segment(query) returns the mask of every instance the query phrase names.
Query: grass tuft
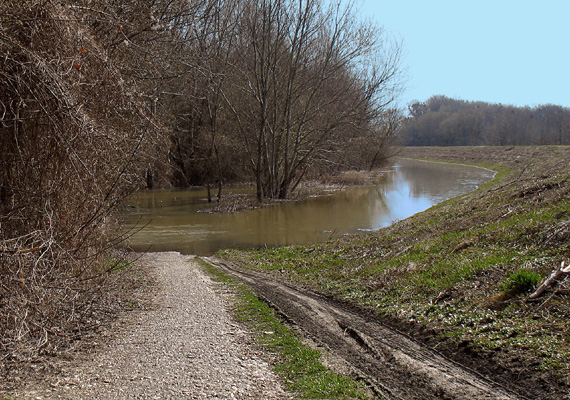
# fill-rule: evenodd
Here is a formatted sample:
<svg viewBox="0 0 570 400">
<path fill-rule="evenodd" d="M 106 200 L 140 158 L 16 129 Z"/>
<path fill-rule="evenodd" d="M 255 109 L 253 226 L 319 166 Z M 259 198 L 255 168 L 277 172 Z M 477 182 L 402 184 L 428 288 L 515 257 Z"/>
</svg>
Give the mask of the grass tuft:
<svg viewBox="0 0 570 400">
<path fill-rule="evenodd" d="M 528 269 L 523 268 L 518 270 L 507 277 L 500 286 L 500 288 L 505 294 L 514 296 L 515 295 L 526 293 L 531 291 L 538 285 L 541 280 L 541 275 Z"/>
</svg>

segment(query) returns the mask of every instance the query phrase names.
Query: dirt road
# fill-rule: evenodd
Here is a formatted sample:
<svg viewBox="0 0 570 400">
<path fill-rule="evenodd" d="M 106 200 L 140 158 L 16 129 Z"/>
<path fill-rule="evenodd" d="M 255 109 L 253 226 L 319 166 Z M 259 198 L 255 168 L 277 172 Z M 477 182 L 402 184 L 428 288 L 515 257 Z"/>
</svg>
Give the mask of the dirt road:
<svg viewBox="0 0 570 400">
<path fill-rule="evenodd" d="M 29 399 L 76 399 L 93 398 L 105 400 L 118 399 L 290 399 L 258 349 L 252 345 L 251 335 L 236 324 L 227 310 L 229 292 L 205 276 L 193 258 L 175 253 L 150 253 L 140 261 L 153 266 L 158 282 L 155 305 L 149 309 L 128 315 L 102 349 L 90 359 L 80 358 L 67 364 L 57 376 L 46 377 L 42 382 L 30 385 L 17 393 L 8 393 L 8 398 Z M 524 398 L 425 347 L 403 334 L 382 324 L 373 316 L 310 292 L 276 282 L 259 273 L 240 270 L 233 265 L 215 258 L 205 258 L 208 262 L 245 282 L 309 337 L 330 350 L 330 362 L 352 372 L 367 382 L 379 398 L 415 400 L 444 399 L 468 399 L 511 400 Z"/>
<path fill-rule="evenodd" d="M 234 322 L 227 310 L 228 299 L 219 286 L 206 277 L 192 257 L 183 256 L 178 253 L 149 253 L 140 262 L 151 265 L 158 276 L 159 292 L 152 309 L 126 316 L 127 320 L 120 324 L 120 330 L 92 360 L 81 359 L 68 365 L 58 376 L 48 377 L 41 383 L 17 393 L 9 393 L 7 398 L 28 399 L 204 399 L 289 399 L 278 380 L 251 341 L 251 335 Z"/>
<path fill-rule="evenodd" d="M 496 383 L 447 359 L 435 351 L 424 347 L 405 335 L 384 325 L 371 316 L 367 316 L 357 310 L 313 293 L 295 288 L 273 281 L 260 273 L 241 270 L 230 263 L 211 257 L 204 260 L 245 282 L 277 309 L 288 319 L 316 341 L 330 349 L 337 358 L 351 367 L 353 371 L 367 381 L 380 396 L 389 399 L 481 399 L 508 400 L 525 398 L 510 391 Z"/>
</svg>

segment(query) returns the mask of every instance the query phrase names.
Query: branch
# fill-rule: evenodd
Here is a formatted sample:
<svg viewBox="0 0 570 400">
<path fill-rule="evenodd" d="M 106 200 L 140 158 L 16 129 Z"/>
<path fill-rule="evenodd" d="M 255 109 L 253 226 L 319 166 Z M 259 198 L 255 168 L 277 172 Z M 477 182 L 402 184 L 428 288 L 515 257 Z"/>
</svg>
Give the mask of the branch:
<svg viewBox="0 0 570 400">
<path fill-rule="evenodd" d="M 533 293 L 529 296 L 529 300 L 538 298 L 545 290 L 554 284 L 559 280 L 560 280 L 562 276 L 570 274 L 570 265 L 565 267 L 565 263 L 563 260 L 559 268 L 554 270 L 548 279 Z"/>
</svg>

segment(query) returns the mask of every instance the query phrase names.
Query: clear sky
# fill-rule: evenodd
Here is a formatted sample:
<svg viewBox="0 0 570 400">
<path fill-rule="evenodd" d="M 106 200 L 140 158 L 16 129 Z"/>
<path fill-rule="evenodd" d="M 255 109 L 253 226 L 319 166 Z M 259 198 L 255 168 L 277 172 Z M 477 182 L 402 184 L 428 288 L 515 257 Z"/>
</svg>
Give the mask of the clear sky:
<svg viewBox="0 0 570 400">
<path fill-rule="evenodd" d="M 434 95 L 439 94 L 458 99 L 523 106 L 532 106 L 549 103 L 570 107 L 570 0 L 362 0 L 362 15 L 371 17 L 403 42 L 404 54 L 404 64 L 408 70 L 407 90 L 402 97 L 403 106 L 413 100 L 423 101 Z"/>
</svg>

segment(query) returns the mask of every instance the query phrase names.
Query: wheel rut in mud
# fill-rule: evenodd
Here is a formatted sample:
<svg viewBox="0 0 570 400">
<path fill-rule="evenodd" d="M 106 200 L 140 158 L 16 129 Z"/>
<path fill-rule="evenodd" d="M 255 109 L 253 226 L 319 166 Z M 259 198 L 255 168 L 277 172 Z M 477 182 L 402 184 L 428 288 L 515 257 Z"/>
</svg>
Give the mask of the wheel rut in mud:
<svg viewBox="0 0 570 400">
<path fill-rule="evenodd" d="M 485 377 L 445 357 L 436 351 L 420 344 L 404 334 L 383 324 L 378 320 L 347 305 L 306 290 L 292 287 L 272 279 L 263 273 L 241 269 L 231 263 L 212 257 L 204 257 L 204 260 L 246 283 L 262 298 L 313 340 L 329 349 L 334 356 L 344 362 L 360 378 L 366 381 L 379 397 L 390 399 L 482 399 L 503 400 L 524 399 L 526 398 Z"/>
</svg>

